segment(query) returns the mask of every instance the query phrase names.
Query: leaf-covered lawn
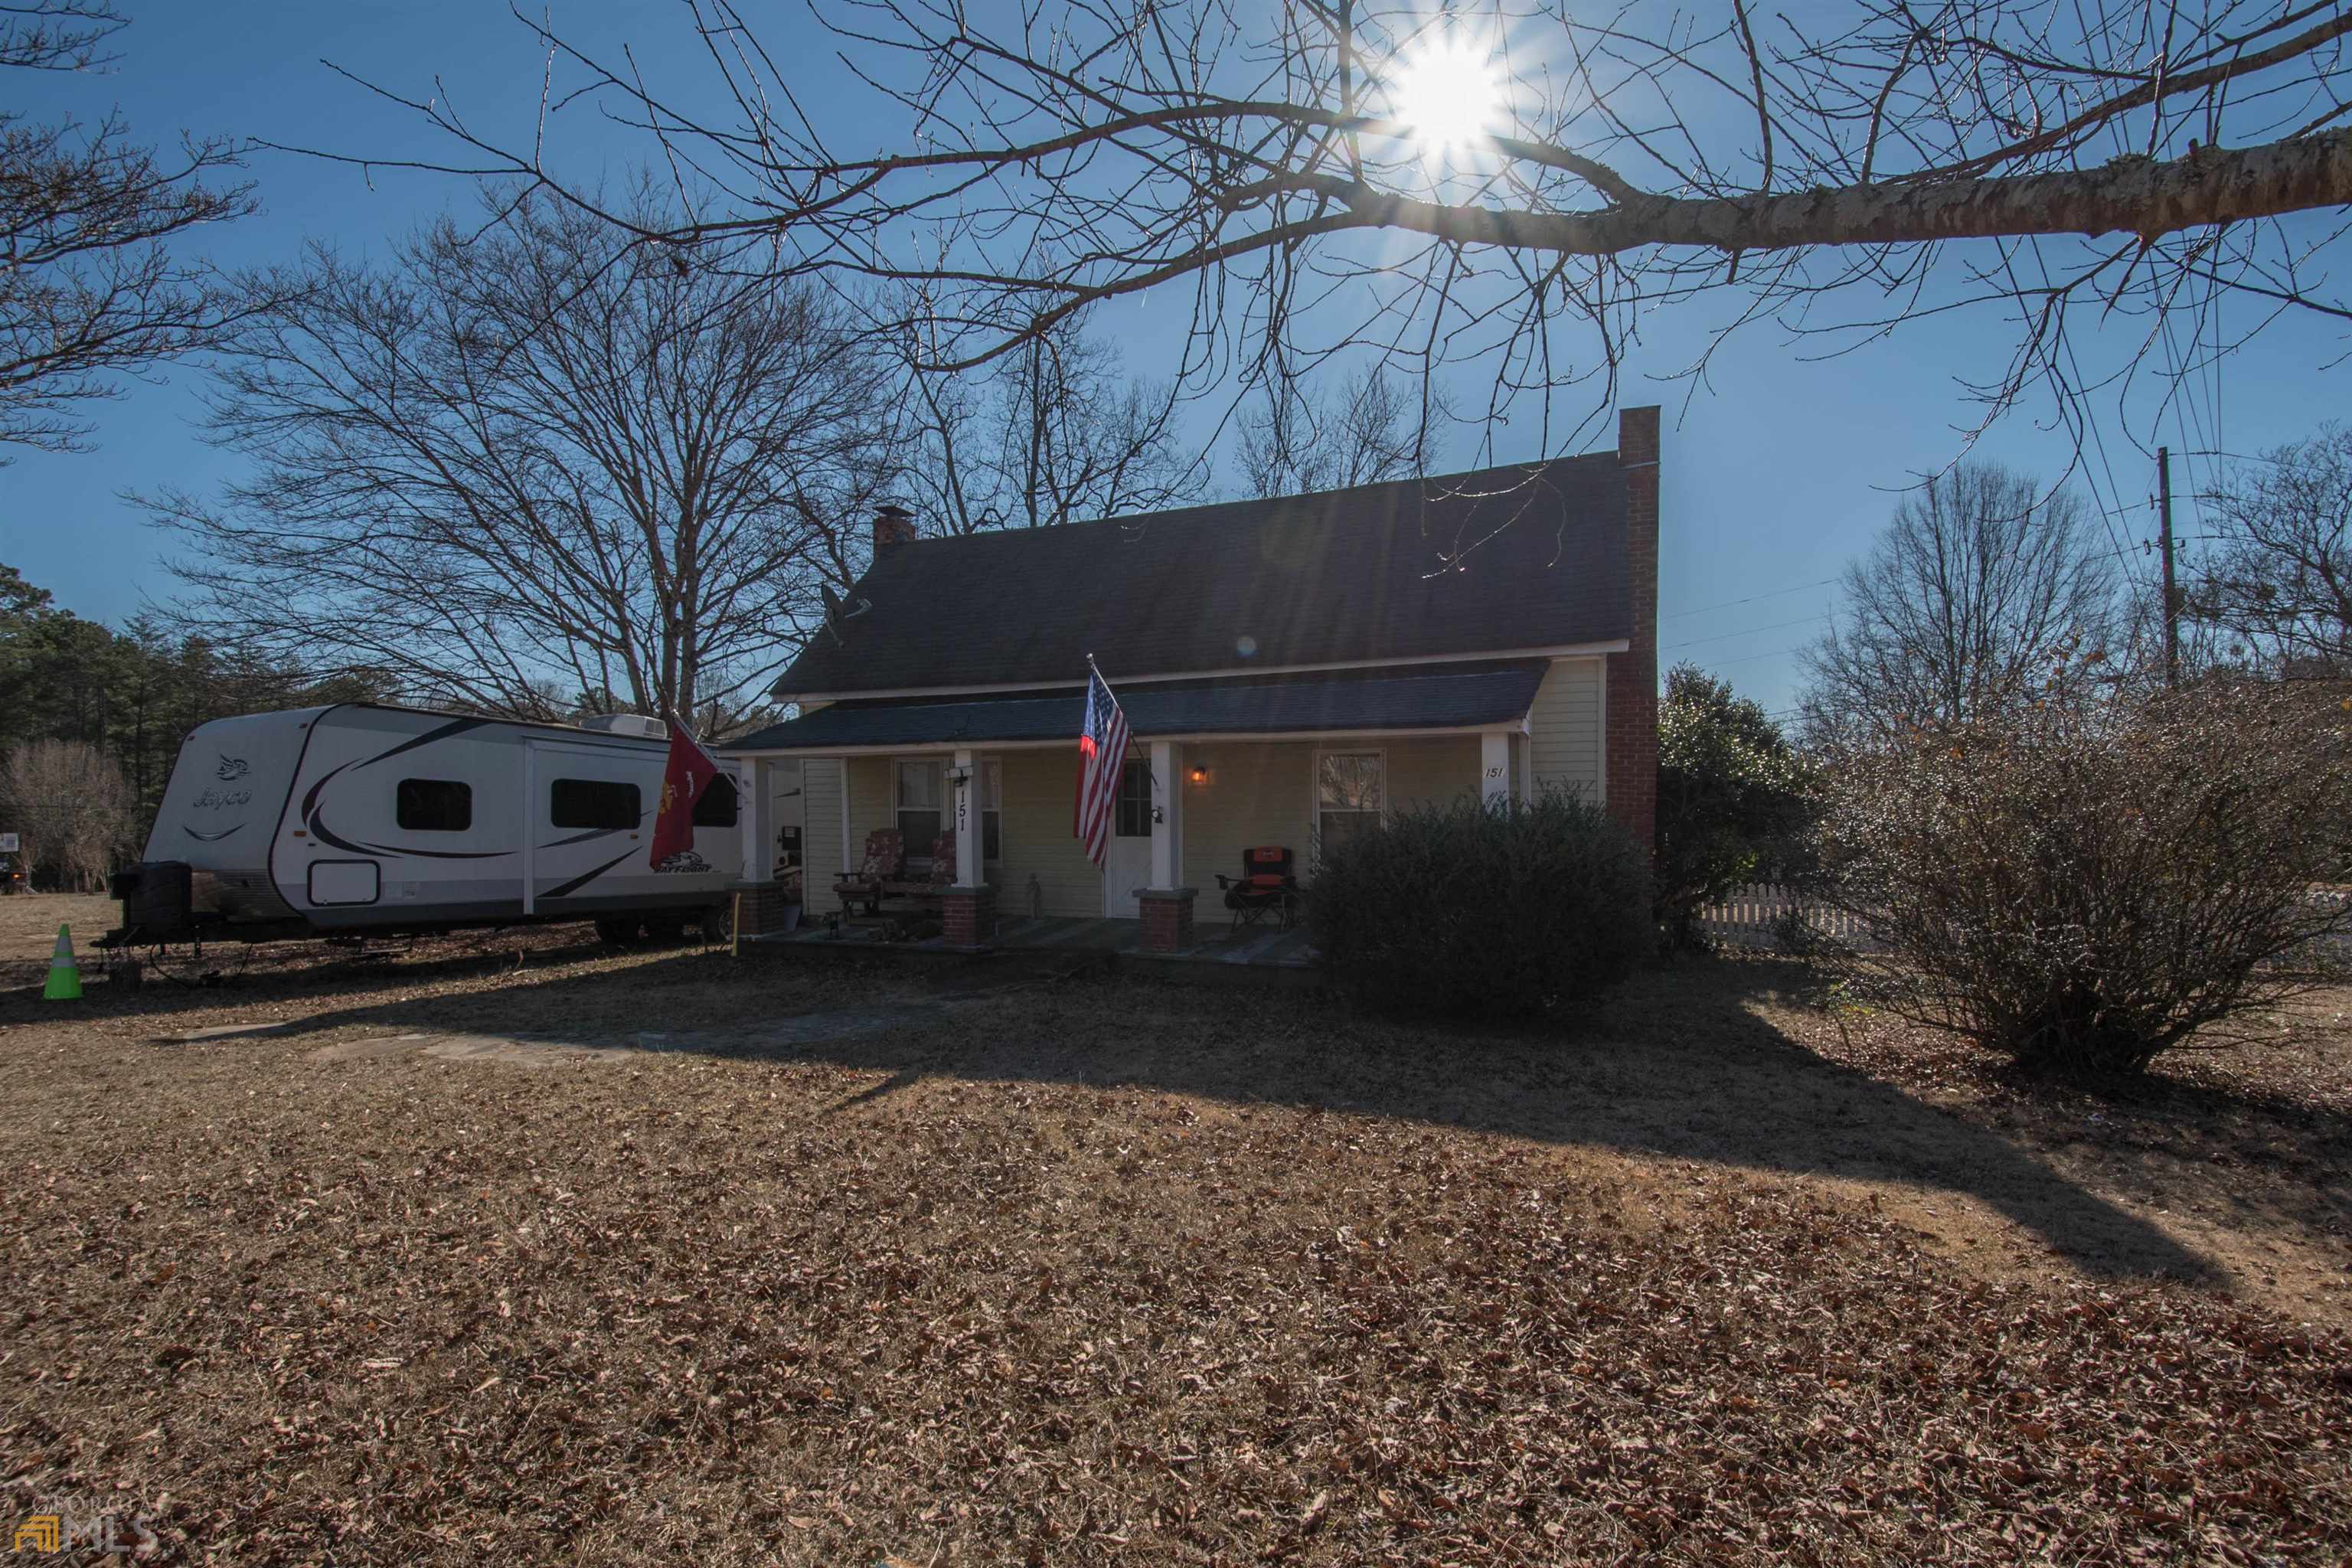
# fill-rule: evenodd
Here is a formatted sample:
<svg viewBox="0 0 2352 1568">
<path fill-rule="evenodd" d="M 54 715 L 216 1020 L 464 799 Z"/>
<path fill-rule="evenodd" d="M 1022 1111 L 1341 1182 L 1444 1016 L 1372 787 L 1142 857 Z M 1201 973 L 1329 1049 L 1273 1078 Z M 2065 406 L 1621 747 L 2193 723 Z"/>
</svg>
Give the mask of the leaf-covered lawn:
<svg viewBox="0 0 2352 1568">
<path fill-rule="evenodd" d="M 1649 975 L 1587 1036 L 1555 1040 L 1361 1026 L 1318 1001 L 1087 980 L 937 995 L 902 978 L 678 953 L 485 972 L 421 961 L 276 972 L 231 990 L 94 996 L 82 1015 L 0 998 L 0 1055 L 14 1102 L 0 1144 L 7 1292 L 0 1346 L 0 1454 L 10 1507 L 72 1490 L 153 1512 L 167 1556 L 225 1563 L 932 1563 L 2342 1561 L 2352 1542 L 2352 1349 L 2336 1317 L 2280 1298 L 2164 1211 L 2196 1202 L 2129 1148 L 2131 1180 L 2095 1190 L 2051 1130 L 2087 1113 L 1994 1086 L 1959 1095 L 1967 1074 L 1925 1048 L 1882 1068 L 1737 964 Z M 2322 1167 L 2276 1173 L 2240 1241 L 2341 1268 L 2326 1207 L 2344 1173 L 2334 1036 L 2317 1022 L 2302 1142 Z M 401 1035 L 513 1031 L 593 1045 L 643 1029 L 692 1031 L 686 1048 L 524 1062 L 445 1059 Z M 2220 1131 L 2202 1100 L 2092 1111 L 2145 1143 L 2154 1116 L 2209 1156 L 2281 1136 L 2275 1125 Z M 775 1045 L 772 1018 L 899 1005 L 906 1022 L 818 1044 Z M 235 1022 L 286 1029 L 169 1045 L 156 1037 Z"/>
</svg>

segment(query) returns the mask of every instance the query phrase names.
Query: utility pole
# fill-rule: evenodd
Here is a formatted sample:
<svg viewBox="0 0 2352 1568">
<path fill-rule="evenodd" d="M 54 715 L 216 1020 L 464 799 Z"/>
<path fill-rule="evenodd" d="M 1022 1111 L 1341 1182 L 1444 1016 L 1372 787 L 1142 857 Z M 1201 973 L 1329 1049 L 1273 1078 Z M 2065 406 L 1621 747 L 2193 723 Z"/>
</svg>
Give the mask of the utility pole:
<svg viewBox="0 0 2352 1568">
<path fill-rule="evenodd" d="M 2178 633 L 2179 607 L 2175 582 L 2175 561 L 2168 447 L 2159 447 L 2159 501 L 2164 627 L 2165 678 L 2168 688 L 2179 685 Z"/>
</svg>

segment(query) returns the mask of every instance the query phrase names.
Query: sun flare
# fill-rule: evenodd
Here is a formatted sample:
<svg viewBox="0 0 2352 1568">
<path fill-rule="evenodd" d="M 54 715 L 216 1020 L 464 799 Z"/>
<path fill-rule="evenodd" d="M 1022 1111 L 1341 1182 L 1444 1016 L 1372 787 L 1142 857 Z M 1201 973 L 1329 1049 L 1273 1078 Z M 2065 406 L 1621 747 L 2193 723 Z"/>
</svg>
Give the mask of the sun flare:
<svg viewBox="0 0 2352 1568">
<path fill-rule="evenodd" d="M 1471 142 L 1493 130 L 1501 110 L 1501 87 L 1486 51 L 1449 37 L 1427 39 L 1402 64 L 1395 83 L 1396 113 L 1430 151 L 1444 151 Z"/>
</svg>

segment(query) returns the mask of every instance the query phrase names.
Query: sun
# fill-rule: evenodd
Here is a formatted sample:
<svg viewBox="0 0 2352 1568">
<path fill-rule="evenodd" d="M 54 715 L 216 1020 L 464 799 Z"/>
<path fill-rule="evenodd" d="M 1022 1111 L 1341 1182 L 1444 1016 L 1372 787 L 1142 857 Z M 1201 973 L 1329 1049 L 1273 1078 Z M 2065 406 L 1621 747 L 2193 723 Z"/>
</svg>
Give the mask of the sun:
<svg viewBox="0 0 2352 1568">
<path fill-rule="evenodd" d="M 1398 117 L 1430 152 L 1441 152 L 1475 142 L 1493 130 L 1503 105 L 1500 83 L 1486 51 L 1448 36 L 1425 40 L 1402 62 L 1393 87 Z"/>
</svg>

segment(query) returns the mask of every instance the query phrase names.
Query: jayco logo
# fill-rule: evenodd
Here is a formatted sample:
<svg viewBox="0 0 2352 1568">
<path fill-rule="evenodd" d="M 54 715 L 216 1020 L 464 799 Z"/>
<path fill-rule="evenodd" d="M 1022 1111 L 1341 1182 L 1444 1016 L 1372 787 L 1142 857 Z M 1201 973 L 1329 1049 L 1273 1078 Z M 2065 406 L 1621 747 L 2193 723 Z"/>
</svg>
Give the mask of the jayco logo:
<svg viewBox="0 0 2352 1568">
<path fill-rule="evenodd" d="M 247 760 L 221 754 L 219 765 L 216 771 L 217 777 L 223 781 L 233 781 L 247 775 L 250 770 Z"/>
<path fill-rule="evenodd" d="M 219 792 L 206 788 L 193 804 L 194 809 L 223 810 L 244 806 L 249 803 L 252 797 L 250 789 Z"/>
</svg>

